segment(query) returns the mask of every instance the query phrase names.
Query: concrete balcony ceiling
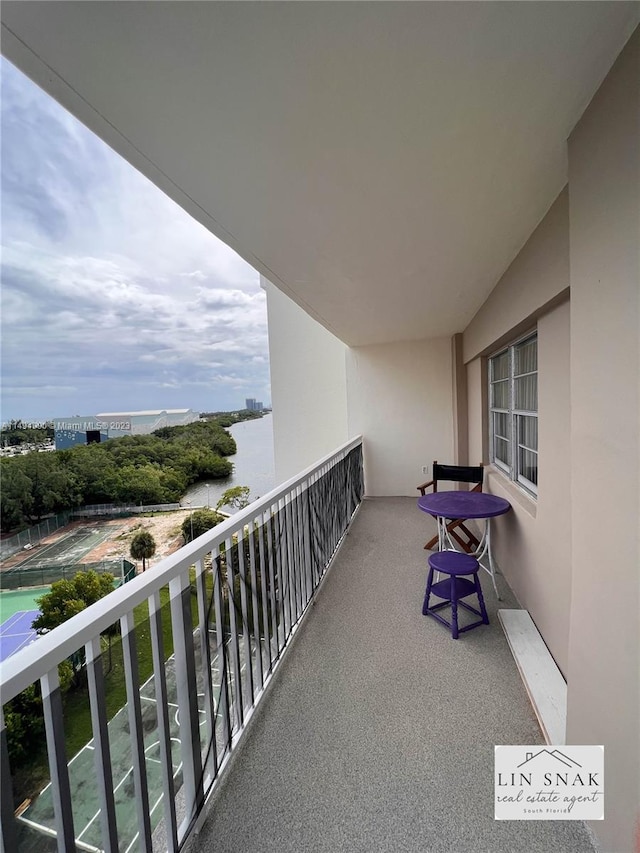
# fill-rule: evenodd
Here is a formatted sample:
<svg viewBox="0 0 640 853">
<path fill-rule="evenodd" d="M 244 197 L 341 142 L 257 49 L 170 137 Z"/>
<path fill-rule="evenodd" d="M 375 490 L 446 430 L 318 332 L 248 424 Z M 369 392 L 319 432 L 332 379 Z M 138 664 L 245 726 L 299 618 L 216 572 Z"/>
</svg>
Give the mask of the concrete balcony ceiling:
<svg viewBox="0 0 640 853">
<path fill-rule="evenodd" d="M 343 341 L 357 345 L 452 334 L 465 327 L 567 181 L 565 140 L 640 18 L 639 4 L 630 2 L 478 3 L 221 3 L 5 2 L 2 7 L 4 54 L 194 216 Z"/>
</svg>

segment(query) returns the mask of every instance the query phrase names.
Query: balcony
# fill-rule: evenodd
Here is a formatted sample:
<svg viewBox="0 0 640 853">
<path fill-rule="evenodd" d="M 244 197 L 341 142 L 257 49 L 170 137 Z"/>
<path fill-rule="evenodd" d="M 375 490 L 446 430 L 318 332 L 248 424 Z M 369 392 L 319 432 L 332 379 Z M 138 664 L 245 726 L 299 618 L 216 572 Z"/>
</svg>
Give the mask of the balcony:
<svg viewBox="0 0 640 853">
<path fill-rule="evenodd" d="M 425 581 L 424 542 L 434 525 L 409 498 L 362 499 L 362 442 L 357 438 L 305 472 L 7 661 L 1 670 L 4 703 L 37 680 L 41 684 L 52 785 L 15 821 L 11 792 L 4 783 L 2 807 L 3 850 L 132 850 L 265 851 L 507 851 L 585 853 L 594 849 L 580 822 L 495 822 L 493 818 L 493 745 L 542 742 L 541 734 L 496 616 L 497 603 L 489 582 L 484 585 L 491 624 L 452 640 L 442 626 L 420 614 Z M 70 762 L 64 744 L 64 703 L 58 684 L 58 663 L 84 648 L 93 735 L 92 743 Z M 99 634 L 117 621 L 121 628 L 128 705 L 108 722 L 105 708 L 104 656 Z M 142 638 L 131 614 L 140 604 L 148 604 L 154 675 L 143 682 L 138 672 L 136 645 Z M 164 654 L 162 624 L 171 622 L 173 656 Z M 502 577 L 503 606 L 517 606 Z M 3 778 L 9 778 L 6 739 L 3 735 Z M 161 607 L 161 591 L 169 587 L 169 607 Z"/>
</svg>

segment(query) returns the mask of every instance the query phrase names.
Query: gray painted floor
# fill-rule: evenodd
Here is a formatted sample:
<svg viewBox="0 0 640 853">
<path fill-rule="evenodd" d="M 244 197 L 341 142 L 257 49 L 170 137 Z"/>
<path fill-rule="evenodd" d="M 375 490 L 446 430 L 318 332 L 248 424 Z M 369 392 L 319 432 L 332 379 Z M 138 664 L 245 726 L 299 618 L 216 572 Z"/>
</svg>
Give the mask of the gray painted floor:
<svg viewBox="0 0 640 853">
<path fill-rule="evenodd" d="M 424 542 L 436 528 L 410 498 L 366 500 L 314 605 L 254 721 L 192 850 L 220 853 L 387 853 L 480 853 L 585 853 L 593 849 L 582 823 L 567 821 L 496 822 L 493 818 L 493 749 L 496 744 L 543 743 L 540 731 L 496 615 L 497 603 L 487 574 L 483 583 L 491 623 L 452 639 L 444 626 L 420 614 L 427 574 Z M 498 577 L 504 607 L 517 606 L 503 579 Z"/>
</svg>

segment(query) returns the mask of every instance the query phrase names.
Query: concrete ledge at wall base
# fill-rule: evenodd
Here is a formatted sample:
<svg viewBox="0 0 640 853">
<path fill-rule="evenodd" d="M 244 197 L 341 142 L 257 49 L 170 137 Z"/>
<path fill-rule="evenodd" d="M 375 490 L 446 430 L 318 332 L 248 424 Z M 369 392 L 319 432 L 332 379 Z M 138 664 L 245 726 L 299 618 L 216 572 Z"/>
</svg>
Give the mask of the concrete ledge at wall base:
<svg viewBox="0 0 640 853">
<path fill-rule="evenodd" d="M 547 744 L 559 745 L 566 743 L 567 684 L 527 610 L 499 609 L 498 616 L 522 678 Z"/>
</svg>

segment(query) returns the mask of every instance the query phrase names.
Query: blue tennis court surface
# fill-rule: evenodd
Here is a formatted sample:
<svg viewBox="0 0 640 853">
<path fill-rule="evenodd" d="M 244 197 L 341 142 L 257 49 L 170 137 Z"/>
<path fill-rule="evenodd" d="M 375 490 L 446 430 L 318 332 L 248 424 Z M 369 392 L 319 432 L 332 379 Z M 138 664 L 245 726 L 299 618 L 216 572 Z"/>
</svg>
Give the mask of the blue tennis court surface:
<svg viewBox="0 0 640 853">
<path fill-rule="evenodd" d="M 34 610 L 17 612 L 0 625 L 0 662 L 5 660 L 14 653 L 30 644 L 39 636 L 31 626 L 34 620 L 40 615 L 39 610 Z"/>
</svg>

